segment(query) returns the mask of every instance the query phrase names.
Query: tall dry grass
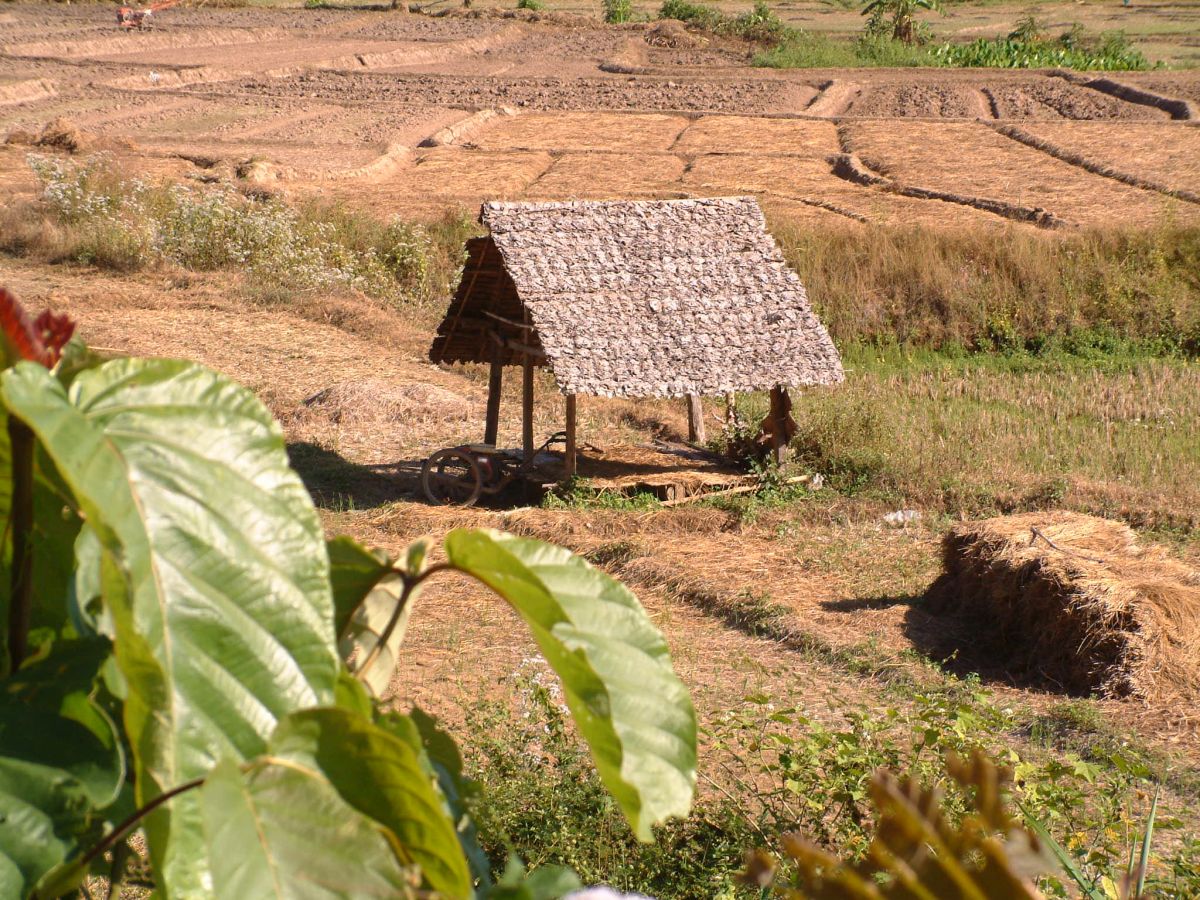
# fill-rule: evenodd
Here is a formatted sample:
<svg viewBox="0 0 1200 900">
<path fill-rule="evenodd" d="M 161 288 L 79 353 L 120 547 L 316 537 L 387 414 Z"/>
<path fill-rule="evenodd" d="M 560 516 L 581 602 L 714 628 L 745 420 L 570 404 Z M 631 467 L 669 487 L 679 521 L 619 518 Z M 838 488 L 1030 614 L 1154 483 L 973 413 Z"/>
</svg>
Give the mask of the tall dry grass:
<svg viewBox="0 0 1200 900">
<path fill-rule="evenodd" d="M 1152 231 L 1120 229 L 1068 233 L 1043 233 L 1019 226 L 1003 230 L 968 226 L 957 230 L 882 227 L 819 229 L 778 221 L 772 228 L 788 260 L 801 276 L 821 317 L 839 342 L 860 341 L 944 349 L 1067 350 L 1074 353 L 1133 344 L 1150 353 L 1200 354 L 1200 229 L 1164 224 Z"/>
</svg>

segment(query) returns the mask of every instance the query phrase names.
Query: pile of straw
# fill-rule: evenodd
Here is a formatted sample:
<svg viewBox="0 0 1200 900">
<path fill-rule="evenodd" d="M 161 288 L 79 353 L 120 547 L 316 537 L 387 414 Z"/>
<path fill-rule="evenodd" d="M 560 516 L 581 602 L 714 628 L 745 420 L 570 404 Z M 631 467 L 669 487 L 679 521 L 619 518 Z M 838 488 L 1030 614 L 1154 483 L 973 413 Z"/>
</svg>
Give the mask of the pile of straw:
<svg viewBox="0 0 1200 900">
<path fill-rule="evenodd" d="M 1065 512 L 1042 512 L 1003 517 L 957 525 L 943 541 L 944 572 L 930 591 L 930 610 L 962 617 L 979 649 L 994 656 L 991 661 L 1022 678 L 1054 684 L 1068 691 L 1118 697 L 1131 696 L 1154 702 L 1200 699 L 1200 574 L 1155 545 L 1139 545 L 1135 532 L 1118 522 Z"/>
<path fill-rule="evenodd" d="M 396 384 L 378 379 L 366 379 L 338 383 L 324 389 L 305 400 L 295 419 L 300 422 L 322 421 L 340 425 L 363 424 L 398 424 L 411 426 L 436 422 L 451 422 L 466 419 L 470 411 L 470 403 L 463 397 L 446 389 L 423 383 Z"/>
</svg>

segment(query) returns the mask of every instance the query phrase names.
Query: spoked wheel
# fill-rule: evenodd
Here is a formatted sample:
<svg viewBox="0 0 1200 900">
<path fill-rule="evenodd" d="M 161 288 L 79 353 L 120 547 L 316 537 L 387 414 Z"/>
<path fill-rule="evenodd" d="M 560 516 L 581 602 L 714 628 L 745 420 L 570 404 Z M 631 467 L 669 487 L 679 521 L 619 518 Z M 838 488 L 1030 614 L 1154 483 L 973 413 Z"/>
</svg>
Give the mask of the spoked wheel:
<svg viewBox="0 0 1200 900">
<path fill-rule="evenodd" d="M 455 505 L 469 507 L 477 501 L 483 491 L 483 475 L 478 462 L 468 453 L 455 449 L 444 449 L 433 454 L 424 464 L 421 477 L 423 490 L 427 498 L 433 503 L 441 505 Z"/>
</svg>

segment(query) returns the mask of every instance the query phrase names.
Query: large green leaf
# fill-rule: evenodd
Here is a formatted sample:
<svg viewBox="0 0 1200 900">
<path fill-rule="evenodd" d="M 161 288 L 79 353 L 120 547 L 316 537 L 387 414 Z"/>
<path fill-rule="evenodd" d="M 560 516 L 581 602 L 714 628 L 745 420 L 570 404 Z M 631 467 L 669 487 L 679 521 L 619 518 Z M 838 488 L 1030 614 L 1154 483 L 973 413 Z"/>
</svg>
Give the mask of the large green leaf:
<svg viewBox="0 0 1200 900">
<path fill-rule="evenodd" d="M 534 540 L 483 530 L 454 530 L 443 542 L 450 564 L 484 582 L 509 602 L 528 624 L 546 660 L 562 679 L 566 701 L 591 751 L 602 781 L 617 801 L 640 840 L 651 840 L 653 825 L 689 811 L 695 785 L 696 719 L 688 691 L 672 670 L 667 643 L 632 593 L 623 585 L 565 549 Z"/>
<path fill-rule="evenodd" d="M 320 771 L 347 803 L 388 830 L 400 860 L 418 865 L 428 887 L 447 897 L 469 897 L 473 894 L 472 879 L 454 827 L 432 773 L 423 766 L 417 751 L 405 740 L 344 709 L 328 708 L 299 712 L 282 721 L 271 744 L 271 754 Z"/>
<path fill-rule="evenodd" d="M 327 557 L 319 521 L 303 485 L 288 464 L 280 429 L 249 391 L 220 375 L 191 363 L 165 360 L 115 360 L 78 373 L 68 392 L 46 369 L 24 362 L 0 375 L 0 391 L 7 409 L 31 427 L 101 545 L 100 585 L 116 638 L 116 657 L 127 685 L 126 728 L 135 753 L 139 803 L 206 772 L 221 758 L 249 759 L 262 753 L 278 719 L 295 710 L 332 701 L 338 668 Z M 203 891 L 207 879 L 197 798 L 184 794 L 147 822 L 150 846 L 168 895 L 191 896 Z"/>
<path fill-rule="evenodd" d="M 346 536 L 329 541 L 328 550 L 330 559 L 339 651 L 351 672 L 378 698 L 383 695 L 395 671 L 401 646 L 414 603 L 416 590 L 410 592 L 403 609 L 398 608 L 404 593 L 404 578 L 396 571 L 395 562 L 381 551 L 369 551 Z"/>
<path fill-rule="evenodd" d="M 384 830 L 348 805 L 319 770 L 291 759 L 266 757 L 251 764 L 245 773 L 232 758 L 217 764 L 199 791 L 208 853 L 212 860 L 212 895 L 229 900 L 368 898 L 393 898 L 414 896 L 408 875 L 394 855 Z"/>
</svg>

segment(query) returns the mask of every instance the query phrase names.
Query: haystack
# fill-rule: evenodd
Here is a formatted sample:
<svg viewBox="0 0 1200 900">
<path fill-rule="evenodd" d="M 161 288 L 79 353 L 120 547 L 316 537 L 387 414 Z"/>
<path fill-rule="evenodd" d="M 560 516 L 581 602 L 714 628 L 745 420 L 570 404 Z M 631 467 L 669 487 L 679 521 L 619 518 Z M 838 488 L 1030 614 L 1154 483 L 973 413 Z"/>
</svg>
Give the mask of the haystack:
<svg viewBox="0 0 1200 900">
<path fill-rule="evenodd" d="M 972 642 L 1013 674 L 1055 684 L 1068 691 L 1116 697 L 1131 696 L 1154 702 L 1200 700 L 1200 573 L 1170 556 L 1162 546 L 1140 544 L 1135 533 L 1122 523 L 1066 512 L 1041 512 L 997 518 L 955 526 L 943 541 L 944 572 L 930 591 L 930 610 L 962 617 L 971 630 Z"/>
<path fill-rule="evenodd" d="M 644 38 L 645 43 L 656 47 L 674 49 L 692 49 L 706 45 L 708 41 L 704 38 L 689 32 L 683 22 L 673 19 L 661 19 L 648 29 Z"/>
<path fill-rule="evenodd" d="M 295 418 L 300 422 L 323 421 L 338 425 L 363 424 L 396 424 L 414 426 L 440 422 L 450 422 L 465 419 L 471 410 L 469 401 L 456 393 L 434 385 L 419 383 L 397 384 L 377 379 L 366 379 L 337 383 L 320 391 L 307 399 Z"/>
</svg>

